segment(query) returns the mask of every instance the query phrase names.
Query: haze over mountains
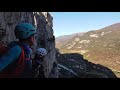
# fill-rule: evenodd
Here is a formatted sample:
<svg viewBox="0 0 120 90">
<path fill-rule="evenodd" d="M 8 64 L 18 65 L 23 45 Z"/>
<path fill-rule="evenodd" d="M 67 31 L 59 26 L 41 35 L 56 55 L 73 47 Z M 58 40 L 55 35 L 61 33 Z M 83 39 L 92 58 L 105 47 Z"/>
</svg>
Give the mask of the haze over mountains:
<svg viewBox="0 0 120 90">
<path fill-rule="evenodd" d="M 59 49 L 61 53 L 77 53 L 83 55 L 83 57 L 91 62 L 95 63 L 96 64 L 100 64 L 105 66 L 109 68 L 118 76 L 120 76 L 119 74 L 120 70 L 120 23 L 115 23 L 115 24 L 108 26 L 101 28 L 103 29 L 89 31 L 89 32 L 80 33 L 76 33 L 71 35 L 67 35 L 58 37 L 56 37 L 56 48 L 58 48 Z"/>
</svg>

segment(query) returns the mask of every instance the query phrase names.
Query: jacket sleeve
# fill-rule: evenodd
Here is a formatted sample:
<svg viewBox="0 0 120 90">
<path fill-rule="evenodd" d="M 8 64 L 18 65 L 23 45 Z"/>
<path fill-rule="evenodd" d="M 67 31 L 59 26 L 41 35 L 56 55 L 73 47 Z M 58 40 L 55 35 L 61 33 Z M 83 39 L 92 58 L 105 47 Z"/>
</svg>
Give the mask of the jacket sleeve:
<svg viewBox="0 0 120 90">
<path fill-rule="evenodd" d="M 18 46 L 13 46 L 15 47 L 10 48 L 8 52 L 2 57 L 0 59 L 0 71 L 1 71 L 7 66 L 13 62 L 18 59 L 21 53 L 21 48 Z"/>
</svg>

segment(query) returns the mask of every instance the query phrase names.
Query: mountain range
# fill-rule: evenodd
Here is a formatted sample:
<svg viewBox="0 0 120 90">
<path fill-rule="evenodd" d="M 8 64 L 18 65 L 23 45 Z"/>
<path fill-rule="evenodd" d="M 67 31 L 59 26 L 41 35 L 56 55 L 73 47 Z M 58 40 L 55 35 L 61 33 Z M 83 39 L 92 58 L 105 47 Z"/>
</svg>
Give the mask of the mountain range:
<svg viewBox="0 0 120 90">
<path fill-rule="evenodd" d="M 100 64 L 104 66 L 109 68 L 110 69 L 119 77 L 120 77 L 120 45 L 120 23 L 116 23 L 109 26 L 107 26 L 98 30 L 92 30 L 87 32 L 81 33 L 76 33 L 71 35 L 67 35 L 58 37 L 56 37 L 56 48 L 58 48 L 60 52 L 60 53 L 64 54 L 69 53 L 77 53 L 83 55 L 84 59 L 86 59 L 91 62 L 96 64 Z"/>
</svg>

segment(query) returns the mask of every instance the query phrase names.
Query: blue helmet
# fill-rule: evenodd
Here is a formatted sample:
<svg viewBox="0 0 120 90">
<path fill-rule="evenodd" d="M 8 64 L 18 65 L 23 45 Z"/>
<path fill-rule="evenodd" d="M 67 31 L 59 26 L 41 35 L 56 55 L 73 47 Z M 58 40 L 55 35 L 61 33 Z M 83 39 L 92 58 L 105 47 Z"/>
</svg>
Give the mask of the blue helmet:
<svg viewBox="0 0 120 90">
<path fill-rule="evenodd" d="M 15 33 L 16 38 L 22 39 L 26 39 L 30 36 L 36 33 L 36 30 L 34 26 L 29 23 L 22 23 L 20 24 L 19 24 L 16 26 L 14 31 Z"/>
</svg>

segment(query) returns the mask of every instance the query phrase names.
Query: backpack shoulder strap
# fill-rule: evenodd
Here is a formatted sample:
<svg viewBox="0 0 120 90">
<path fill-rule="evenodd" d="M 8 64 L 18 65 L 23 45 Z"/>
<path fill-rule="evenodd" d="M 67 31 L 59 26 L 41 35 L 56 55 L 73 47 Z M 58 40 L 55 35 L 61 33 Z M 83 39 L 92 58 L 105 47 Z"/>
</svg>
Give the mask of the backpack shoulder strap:
<svg viewBox="0 0 120 90">
<path fill-rule="evenodd" d="M 22 46 L 20 46 L 22 51 L 21 52 L 20 59 L 19 57 L 18 64 L 22 64 L 23 66 L 25 58 L 25 54 L 24 50 Z"/>
<path fill-rule="evenodd" d="M 19 58 L 17 64 L 17 66 L 14 72 L 15 76 L 15 77 L 19 77 L 19 74 L 20 76 L 22 72 L 23 72 L 25 64 L 24 62 L 25 58 L 25 55 L 24 50 L 22 46 L 20 46 L 21 50 L 22 50 Z"/>
</svg>

